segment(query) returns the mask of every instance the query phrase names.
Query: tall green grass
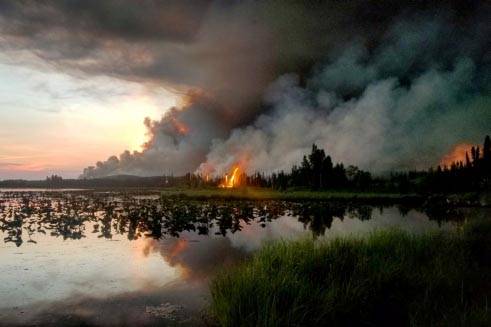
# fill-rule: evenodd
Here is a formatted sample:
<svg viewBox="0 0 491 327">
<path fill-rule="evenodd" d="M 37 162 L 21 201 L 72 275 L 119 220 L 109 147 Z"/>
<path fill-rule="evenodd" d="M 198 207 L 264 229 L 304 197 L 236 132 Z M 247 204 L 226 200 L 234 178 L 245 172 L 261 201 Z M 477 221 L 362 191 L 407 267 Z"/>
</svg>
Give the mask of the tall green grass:
<svg viewBox="0 0 491 327">
<path fill-rule="evenodd" d="M 366 238 L 340 238 L 322 243 L 306 240 L 291 242 L 283 242 L 267 245 L 249 260 L 237 266 L 226 269 L 217 275 L 211 283 L 212 301 L 210 311 L 218 325 L 225 326 L 460 326 L 491 326 L 491 320 L 487 302 L 491 299 L 491 222 L 480 222 L 451 233 L 436 233 L 417 236 L 394 230 L 376 232 Z"/>
</svg>

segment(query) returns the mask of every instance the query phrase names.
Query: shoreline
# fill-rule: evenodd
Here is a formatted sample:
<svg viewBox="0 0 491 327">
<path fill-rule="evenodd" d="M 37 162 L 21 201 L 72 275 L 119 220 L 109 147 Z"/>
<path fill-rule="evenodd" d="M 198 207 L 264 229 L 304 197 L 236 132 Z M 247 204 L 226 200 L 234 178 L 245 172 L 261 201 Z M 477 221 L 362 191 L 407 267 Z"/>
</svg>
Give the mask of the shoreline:
<svg viewBox="0 0 491 327">
<path fill-rule="evenodd" d="M 436 206 L 441 207 L 491 207 L 491 191 L 443 194 L 439 193 L 435 194 L 369 192 L 357 191 L 336 191 L 324 190 L 320 191 L 302 190 L 292 190 L 280 191 L 267 188 L 253 187 L 244 187 L 231 189 L 217 188 L 189 188 L 185 187 L 169 188 L 140 186 L 142 187 L 101 187 L 81 189 L 71 188 L 67 189 L 61 188 L 27 188 L 23 187 L 15 188 L 0 188 L 0 193 L 11 192 L 68 192 L 72 193 L 99 192 L 131 193 L 140 194 L 153 194 L 168 198 L 175 198 L 201 201 L 212 200 L 248 200 L 252 201 L 260 200 L 295 201 L 301 202 L 308 201 L 330 201 L 342 203 L 368 205 L 404 205 L 430 207 Z"/>
</svg>

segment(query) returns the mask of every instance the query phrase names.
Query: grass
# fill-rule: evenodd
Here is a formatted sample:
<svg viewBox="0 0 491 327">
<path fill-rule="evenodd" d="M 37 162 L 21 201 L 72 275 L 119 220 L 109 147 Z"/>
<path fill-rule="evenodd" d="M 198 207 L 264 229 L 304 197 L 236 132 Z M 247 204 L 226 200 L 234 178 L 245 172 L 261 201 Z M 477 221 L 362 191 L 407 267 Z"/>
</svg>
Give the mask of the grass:
<svg viewBox="0 0 491 327">
<path fill-rule="evenodd" d="M 376 232 L 366 238 L 341 238 L 321 243 L 308 240 L 270 244 L 263 248 L 248 261 L 220 272 L 210 283 L 212 298 L 210 314 L 219 326 L 439 326 L 491 326 L 491 318 L 487 303 L 491 298 L 491 221 L 471 224 L 460 230 L 450 233 L 436 233 L 416 236 L 393 230 Z"/>
<path fill-rule="evenodd" d="M 396 201 L 399 203 L 405 200 L 413 200 L 419 197 L 415 195 L 407 195 L 388 193 L 353 192 L 347 191 L 318 191 L 300 190 L 280 191 L 267 188 L 249 187 L 243 187 L 234 189 L 214 188 L 174 188 L 164 189 L 161 194 L 165 197 L 181 197 L 185 198 L 206 200 L 211 199 L 230 199 L 253 200 L 263 199 L 272 200 L 360 200 L 375 201 L 379 200 Z"/>
</svg>

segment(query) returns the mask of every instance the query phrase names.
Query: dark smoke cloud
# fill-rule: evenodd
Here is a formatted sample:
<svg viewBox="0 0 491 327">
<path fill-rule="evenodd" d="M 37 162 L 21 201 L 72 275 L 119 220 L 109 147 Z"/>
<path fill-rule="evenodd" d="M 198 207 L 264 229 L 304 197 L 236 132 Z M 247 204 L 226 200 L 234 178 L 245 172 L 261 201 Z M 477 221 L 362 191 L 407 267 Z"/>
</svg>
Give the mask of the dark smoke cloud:
<svg viewBox="0 0 491 327">
<path fill-rule="evenodd" d="M 347 47 L 327 64 L 319 67 L 304 87 L 296 74 L 283 75 L 270 87 L 265 100 L 272 107 L 247 127 L 234 129 L 227 140 L 214 142 L 205 164 L 200 167 L 200 171 L 208 171 L 210 167 L 220 174 L 229 170 L 234 163 L 241 162 L 246 158 L 247 172 L 261 171 L 270 172 L 289 168 L 300 161 L 301 157 L 310 150 L 311 145 L 315 143 L 326 149 L 336 160 L 381 173 L 394 169 L 424 169 L 436 164 L 454 145 L 465 141 L 478 142 L 490 130 L 491 122 L 490 69 L 486 45 L 473 43 L 473 47 L 462 46 L 466 37 L 451 29 L 451 24 L 444 19 L 424 17 L 412 22 L 404 21 L 397 22 L 389 31 L 379 46 L 370 51 L 366 46 L 355 43 Z"/>
<path fill-rule="evenodd" d="M 34 54 L 54 67 L 86 78 L 93 75 L 105 75 L 195 94 L 187 105 L 172 110 L 158 122 L 146 121 L 151 139 L 142 152 L 125 153 L 84 171 L 86 178 L 127 172 L 141 175 L 161 174 L 165 170 L 177 174 L 193 171 L 208 158 L 216 170 L 237 159 L 230 145 L 237 140 L 236 149 L 249 142 L 255 156 L 262 156 L 249 169 L 272 169 L 295 163 L 312 140 L 327 146 L 337 159 L 379 170 L 430 165 L 439 153 L 431 150 L 435 141 L 425 137 L 445 138 L 444 147 L 463 138 L 475 138 L 486 129 L 489 90 L 489 3 L 483 1 L 4 1 L 0 4 L 0 49 L 11 56 L 14 61 L 33 61 L 24 53 Z M 274 136 L 282 132 L 273 132 L 281 122 L 292 121 L 285 126 L 292 129 L 285 137 Z M 253 142 L 256 139 L 240 139 L 241 134 L 266 138 L 263 148 Z M 302 135 L 294 132 L 302 123 L 309 122 L 312 129 Z M 370 143 L 360 154 L 353 136 Z M 440 122 L 416 134 L 411 127 Z M 264 103 L 265 90 L 288 84 L 282 91 L 269 91 L 269 97 Z M 422 153 L 410 154 L 411 144 L 422 144 Z M 283 74 L 295 73 L 296 82 L 291 82 L 292 77 L 281 77 Z M 185 124 L 187 131 L 179 131 L 176 124 Z M 282 92 L 271 100 L 271 92 Z M 455 127 L 457 120 L 465 123 Z"/>
</svg>

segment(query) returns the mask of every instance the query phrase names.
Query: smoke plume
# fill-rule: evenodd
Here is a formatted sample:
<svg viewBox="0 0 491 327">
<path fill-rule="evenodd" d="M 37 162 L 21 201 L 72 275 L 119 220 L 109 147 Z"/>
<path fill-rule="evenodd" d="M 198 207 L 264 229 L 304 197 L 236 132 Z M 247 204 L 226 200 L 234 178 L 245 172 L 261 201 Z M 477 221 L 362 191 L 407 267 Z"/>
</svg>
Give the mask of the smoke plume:
<svg viewBox="0 0 491 327">
<path fill-rule="evenodd" d="M 464 55 L 458 56 L 445 67 L 433 61 L 424 64 L 424 69 L 401 78 L 408 68 L 404 67 L 412 54 L 399 44 L 390 43 L 377 49 L 378 54 L 366 59 L 367 50 L 358 46 L 350 47 L 330 64 L 323 67 L 309 80 L 306 87 L 301 87 L 297 75 L 283 75 L 269 89 L 264 100 L 272 108 L 257 118 L 251 125 L 233 130 L 227 140 L 215 140 L 205 163 L 199 168 L 203 171 L 226 172 L 234 163 L 246 161 L 244 165 L 248 172 L 289 170 L 293 164 L 298 164 L 314 143 L 325 149 L 337 161 L 360 166 L 365 169 L 380 173 L 396 169 L 425 169 L 437 163 L 456 144 L 468 140 L 477 140 L 487 133 L 491 124 L 489 85 L 471 58 Z M 419 41 L 428 42 L 428 33 L 424 39 L 418 40 L 407 49 L 413 51 L 423 46 Z M 389 57 L 407 58 L 397 66 Z M 407 41 L 409 36 L 403 34 L 397 42 Z M 415 63 L 428 58 L 411 58 Z"/>
<path fill-rule="evenodd" d="M 477 143 L 490 129 L 490 6 L 488 2 L 478 1 L 293 1 L 145 1 L 57 1 L 29 2 L 8 0 L 0 3 L 0 49 L 15 61 L 34 65 L 40 60 L 68 73 L 85 78 L 96 75 L 105 75 L 188 94 L 186 104 L 178 108 L 170 108 L 160 121 L 145 120 L 149 138 L 142 151 L 121 153 L 84 170 L 83 176 L 88 178 L 119 174 L 157 175 L 171 173 L 178 175 L 197 170 L 221 174 L 238 161 L 243 162 L 247 172 L 287 169 L 300 160 L 314 142 L 325 149 L 336 160 L 378 172 L 396 169 L 426 168 L 437 163 L 457 143 Z"/>
</svg>

